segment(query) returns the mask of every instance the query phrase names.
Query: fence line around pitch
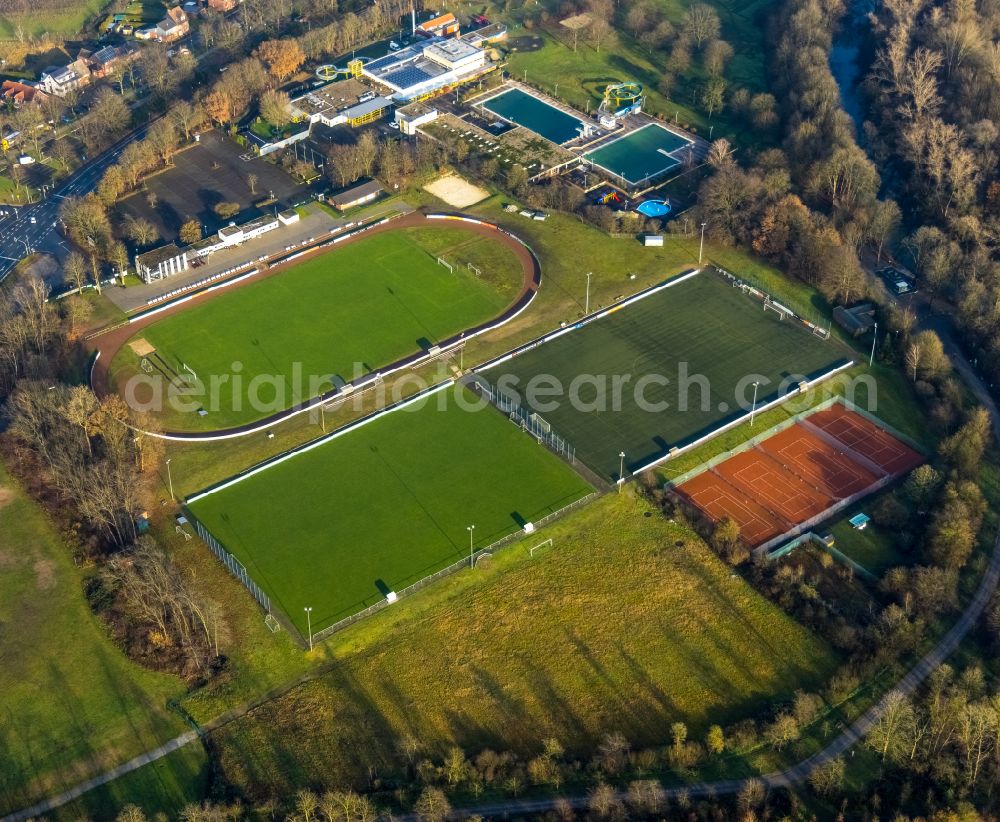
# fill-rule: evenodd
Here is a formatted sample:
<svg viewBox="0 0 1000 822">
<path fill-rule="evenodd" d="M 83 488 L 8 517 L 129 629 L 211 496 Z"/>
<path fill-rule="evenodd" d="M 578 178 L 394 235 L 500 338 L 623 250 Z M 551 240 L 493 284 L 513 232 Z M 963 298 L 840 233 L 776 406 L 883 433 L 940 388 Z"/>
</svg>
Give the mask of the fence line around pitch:
<svg viewBox="0 0 1000 822">
<path fill-rule="evenodd" d="M 655 458 L 649 462 L 636 468 L 630 472 L 633 477 L 671 460 L 684 453 L 700 446 L 730 429 L 738 426 L 745 422 L 752 416 L 763 413 L 788 401 L 795 396 L 801 396 L 814 387 L 841 372 L 852 368 L 855 364 L 852 359 L 811 380 L 803 382 L 793 390 L 769 402 L 756 407 L 750 411 L 714 429 L 703 436 L 683 446 L 672 449 L 666 454 Z M 618 480 L 619 484 L 625 481 L 624 477 Z"/>
<path fill-rule="evenodd" d="M 575 465 L 575 446 L 556 433 L 547 422 L 548 430 L 544 428 L 539 420 L 543 418 L 527 409 L 498 389 L 494 390 L 493 386 L 479 374 L 470 374 L 470 381 L 497 409 L 509 417 L 516 417 L 523 430 L 531 435 L 569 463 Z"/>
<path fill-rule="evenodd" d="M 813 333 L 825 339 L 830 338 L 832 325 L 829 320 L 827 328 L 809 319 L 798 310 L 786 306 L 772 296 L 767 288 L 750 275 L 733 273 L 717 263 L 713 262 L 712 267 L 724 278 L 729 280 L 734 287 L 739 287 L 751 296 L 761 301 L 765 308 L 772 307 L 784 316 L 788 316 L 805 326 Z M 799 301 L 782 297 L 790 302 Z"/>
<path fill-rule="evenodd" d="M 477 550 L 468 558 L 463 558 L 417 581 L 395 593 L 398 599 L 413 593 L 447 576 L 470 566 L 474 567 L 482 557 L 493 554 L 498 550 L 516 542 L 523 540 L 526 536 L 522 529 L 500 539 L 483 548 Z M 383 599 L 313 634 L 311 642 L 315 643 L 324 640 L 355 623 L 388 607 L 393 603 Z M 601 492 L 596 490 L 545 516 L 533 524 L 538 528 L 550 523 L 557 518 L 585 505 L 600 496 Z"/>
<path fill-rule="evenodd" d="M 248 573 L 245 566 L 233 555 L 225 549 L 211 533 L 191 512 L 187 511 L 188 516 L 199 536 L 236 579 L 244 585 L 268 614 L 272 613 L 270 600 L 268 596 L 256 583 Z"/>
</svg>

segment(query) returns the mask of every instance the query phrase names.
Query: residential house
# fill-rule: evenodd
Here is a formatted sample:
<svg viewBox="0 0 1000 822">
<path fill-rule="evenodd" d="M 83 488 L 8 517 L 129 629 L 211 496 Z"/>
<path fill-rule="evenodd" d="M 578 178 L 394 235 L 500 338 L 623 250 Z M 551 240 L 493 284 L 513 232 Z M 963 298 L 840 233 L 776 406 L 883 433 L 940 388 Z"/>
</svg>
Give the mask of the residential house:
<svg viewBox="0 0 1000 822">
<path fill-rule="evenodd" d="M 228 12 L 234 9 L 237 4 L 237 0 L 207 0 L 208 9 L 209 8 L 217 12 L 224 13 Z"/>
<path fill-rule="evenodd" d="M 155 40 L 159 42 L 173 42 L 189 34 L 190 27 L 188 16 L 181 6 L 176 6 L 168 11 L 166 17 L 154 26 L 136 30 L 135 35 L 136 39 L 145 40 Z"/>
<path fill-rule="evenodd" d="M 188 15 L 181 7 L 177 6 L 169 10 L 166 17 L 155 26 L 155 38 L 162 42 L 171 42 L 180 39 L 189 33 L 190 27 Z"/>
<path fill-rule="evenodd" d="M 0 99 L 16 107 L 24 103 L 40 102 L 48 96 L 34 85 L 12 80 L 4 80 L 0 86 Z"/>
<path fill-rule="evenodd" d="M 85 61 L 78 59 L 64 67 L 50 66 L 41 72 L 37 86 L 45 93 L 60 97 L 64 96 L 71 91 L 78 89 L 88 84 L 91 78 L 91 72 Z"/>
<path fill-rule="evenodd" d="M 127 43 L 120 46 L 109 45 L 94 52 L 80 51 L 80 58 L 85 60 L 94 78 L 104 78 L 123 66 L 137 59 L 140 53 L 139 49 L 135 44 Z"/>
</svg>

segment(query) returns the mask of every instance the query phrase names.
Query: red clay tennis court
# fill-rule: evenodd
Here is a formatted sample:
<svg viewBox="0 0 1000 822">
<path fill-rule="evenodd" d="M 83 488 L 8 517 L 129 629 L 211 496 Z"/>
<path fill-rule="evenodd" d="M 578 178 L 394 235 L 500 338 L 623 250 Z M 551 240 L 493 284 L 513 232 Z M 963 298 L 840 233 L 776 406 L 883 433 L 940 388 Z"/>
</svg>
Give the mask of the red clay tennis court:
<svg viewBox="0 0 1000 822">
<path fill-rule="evenodd" d="M 910 470 L 923 462 L 921 455 L 864 417 L 839 404 L 834 404 L 829 408 L 812 415 L 804 420 L 805 424 L 815 426 L 851 450 L 877 465 L 884 471 L 891 474 L 898 474 Z"/>
<path fill-rule="evenodd" d="M 728 517 L 736 521 L 745 544 L 756 547 L 827 511 L 842 501 L 860 496 L 887 477 L 898 475 L 919 465 L 924 460 L 920 454 L 864 417 L 838 404 L 816 413 L 754 446 L 729 458 L 678 486 L 676 491 L 713 521 Z"/>
<path fill-rule="evenodd" d="M 760 449 L 753 448 L 734 456 L 717 466 L 714 470 L 720 477 L 776 515 L 780 519 L 789 523 L 802 522 L 822 512 L 833 503 L 834 499 L 820 493 L 787 467 L 776 461 Z"/>
<path fill-rule="evenodd" d="M 771 437 L 760 444 L 759 448 L 768 453 L 776 460 L 791 469 L 833 499 L 842 499 L 861 491 L 875 482 L 881 475 L 872 472 L 851 458 L 842 447 L 833 446 L 801 425 L 796 425 Z"/>
<path fill-rule="evenodd" d="M 727 516 L 731 518 L 739 525 L 741 535 L 748 545 L 756 546 L 789 530 L 790 524 L 778 519 L 711 471 L 705 471 L 684 484 L 678 489 L 682 495 L 712 520 L 717 521 Z"/>
</svg>

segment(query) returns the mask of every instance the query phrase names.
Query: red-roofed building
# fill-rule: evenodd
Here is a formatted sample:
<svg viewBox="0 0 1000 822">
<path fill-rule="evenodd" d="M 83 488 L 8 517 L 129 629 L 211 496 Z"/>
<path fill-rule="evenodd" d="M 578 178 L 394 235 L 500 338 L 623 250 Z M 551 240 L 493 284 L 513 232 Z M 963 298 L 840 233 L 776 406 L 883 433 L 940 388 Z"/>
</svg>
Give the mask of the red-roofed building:
<svg viewBox="0 0 1000 822">
<path fill-rule="evenodd" d="M 18 106 L 24 103 L 39 102 L 46 98 L 46 94 L 35 86 L 17 81 L 9 80 L 5 80 L 0 87 L 0 99 Z"/>
<path fill-rule="evenodd" d="M 428 36 L 441 36 L 445 37 L 459 33 L 459 23 L 454 14 L 450 13 L 446 13 L 417 26 L 416 33 Z"/>
</svg>

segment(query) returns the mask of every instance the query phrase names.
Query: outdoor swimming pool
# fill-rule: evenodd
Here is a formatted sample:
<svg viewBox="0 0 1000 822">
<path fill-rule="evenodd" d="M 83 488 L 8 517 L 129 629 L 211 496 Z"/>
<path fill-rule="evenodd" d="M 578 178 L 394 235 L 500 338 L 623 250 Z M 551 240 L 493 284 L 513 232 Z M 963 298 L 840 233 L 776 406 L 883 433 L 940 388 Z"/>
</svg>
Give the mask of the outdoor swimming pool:
<svg viewBox="0 0 1000 822">
<path fill-rule="evenodd" d="M 636 211 L 650 218 L 659 218 L 664 217 L 671 212 L 671 207 L 669 203 L 661 200 L 647 200 L 636 206 Z"/>
<path fill-rule="evenodd" d="M 538 134 L 549 141 L 560 145 L 578 137 L 583 121 L 547 103 L 532 96 L 517 88 L 512 88 L 480 104 L 481 107 L 511 122 L 524 127 Z"/>
<path fill-rule="evenodd" d="M 586 154 L 585 159 L 633 185 L 662 174 L 682 163 L 684 149 L 692 144 L 690 140 L 658 124 L 650 123 L 604 146 Z"/>
</svg>

